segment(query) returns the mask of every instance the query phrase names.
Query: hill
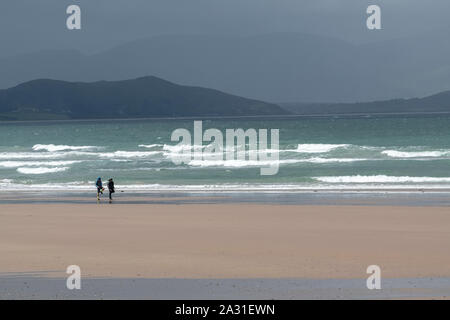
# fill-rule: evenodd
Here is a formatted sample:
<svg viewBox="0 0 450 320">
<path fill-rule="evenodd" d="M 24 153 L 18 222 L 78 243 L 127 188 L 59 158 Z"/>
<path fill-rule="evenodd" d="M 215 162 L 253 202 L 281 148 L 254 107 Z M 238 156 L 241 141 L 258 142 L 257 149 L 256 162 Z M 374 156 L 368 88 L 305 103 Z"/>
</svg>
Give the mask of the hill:
<svg viewBox="0 0 450 320">
<path fill-rule="evenodd" d="M 0 90 L 0 120 L 36 120 L 69 119 L 124 118 L 159 117 L 231 116 L 251 116 L 279 114 L 289 113 L 276 105 L 231 95 L 215 90 L 204 88 L 178 85 L 162 79 L 150 76 L 132 80 L 118 81 L 102 81 L 90 83 L 71 82 L 43 79 L 30 81 L 9 89 Z"/>
<path fill-rule="evenodd" d="M 405 99 L 397 99 L 381 101 L 354 103 L 286 103 L 280 104 L 283 108 L 295 114 L 302 115 L 322 115 L 345 114 L 379 114 L 383 113 L 387 114 L 398 113 L 450 113 L 450 90 L 423 98 Z"/>
</svg>

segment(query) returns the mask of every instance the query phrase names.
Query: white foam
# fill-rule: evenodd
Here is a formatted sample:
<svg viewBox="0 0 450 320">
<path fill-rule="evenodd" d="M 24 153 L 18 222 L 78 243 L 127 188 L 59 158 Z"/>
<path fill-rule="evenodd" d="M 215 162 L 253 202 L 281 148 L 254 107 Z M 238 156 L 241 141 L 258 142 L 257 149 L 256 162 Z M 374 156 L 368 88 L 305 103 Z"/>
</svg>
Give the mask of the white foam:
<svg viewBox="0 0 450 320">
<path fill-rule="evenodd" d="M 250 167 L 259 166 L 257 167 L 266 166 L 271 166 L 279 164 L 283 161 L 279 160 L 269 161 L 245 160 L 192 160 L 188 163 L 190 166 L 207 167 L 224 167 L 237 168 Z M 285 164 L 287 161 L 294 164 L 296 160 L 283 160 Z"/>
<path fill-rule="evenodd" d="M 139 147 L 144 148 L 152 149 L 155 148 L 159 147 L 163 147 L 165 145 L 159 144 L 152 144 L 148 145 L 140 144 Z"/>
<path fill-rule="evenodd" d="M 110 158 L 144 158 L 153 156 L 158 154 L 162 154 L 164 152 L 160 151 L 116 151 L 114 152 L 97 154 L 101 157 Z"/>
<path fill-rule="evenodd" d="M 432 151 L 412 152 L 408 152 L 393 150 L 386 150 L 381 152 L 383 153 L 381 154 L 385 154 L 390 157 L 399 158 L 409 158 L 428 157 L 441 157 L 449 154 L 449 152 L 443 151 Z"/>
<path fill-rule="evenodd" d="M 88 190 L 93 189 L 94 182 L 79 182 L 57 183 L 35 184 L 15 183 L 9 179 L 0 180 L 0 190 L 17 191 L 21 191 L 30 190 L 37 191 L 70 190 Z"/>
<path fill-rule="evenodd" d="M 310 158 L 308 159 L 286 159 L 266 161 L 256 160 L 192 160 L 187 164 L 191 166 L 206 167 L 230 167 L 237 168 L 260 166 L 258 167 L 265 166 L 282 165 L 300 163 L 348 163 L 362 161 L 370 161 L 370 159 L 363 159 L 341 158 Z"/>
<path fill-rule="evenodd" d="M 95 156 L 99 154 L 91 152 L 70 151 L 68 152 L 55 152 L 49 153 L 45 152 L 35 152 L 37 153 L 29 152 L 6 152 L 0 153 L 0 159 L 12 160 L 35 159 L 58 159 L 65 158 L 73 156 Z"/>
<path fill-rule="evenodd" d="M 78 146 L 62 145 L 46 144 L 48 145 L 42 144 L 37 144 L 32 147 L 33 151 L 38 151 L 43 150 L 51 152 L 60 151 L 71 150 L 75 151 L 80 150 L 89 150 L 98 149 L 101 147 L 93 146 Z"/>
<path fill-rule="evenodd" d="M 390 176 L 382 175 L 366 176 L 356 175 L 354 176 L 333 176 L 315 177 L 313 178 L 319 181 L 329 183 L 437 183 L 450 182 L 450 177 L 421 177 L 399 176 Z"/>
<path fill-rule="evenodd" d="M 175 145 L 169 145 L 165 144 L 164 146 L 163 144 L 163 150 L 175 153 L 179 153 L 185 151 L 189 151 L 189 150 L 193 151 L 197 150 L 201 150 L 207 147 L 207 145 L 185 145 L 181 144 Z"/>
<path fill-rule="evenodd" d="M 0 161 L 0 167 L 7 168 L 29 167 L 43 167 L 41 166 L 52 167 L 65 166 L 73 164 L 83 162 L 81 161 Z"/>
<path fill-rule="evenodd" d="M 323 185 L 319 184 L 304 183 L 298 184 L 294 183 L 290 184 L 250 184 L 242 183 L 238 184 L 234 183 L 224 184 L 181 185 L 161 184 L 134 184 L 126 185 L 116 184 L 116 190 L 136 193 L 143 192 L 169 192 L 176 191 L 199 192 L 213 192 L 217 191 L 226 192 L 244 192 L 248 191 L 271 192 L 277 192 L 281 191 L 286 192 L 308 192 L 320 190 L 324 192 L 336 192 L 337 189 L 358 191 L 365 192 L 385 192 L 388 190 L 395 192 L 401 191 L 412 192 L 425 188 L 429 190 L 446 188 L 450 188 L 450 185 L 434 184 L 410 184 L 406 186 L 401 184 L 380 185 L 372 184 L 355 184 L 351 185 L 345 184 L 327 184 Z M 59 191 L 63 190 L 68 191 L 95 191 L 94 181 L 83 182 L 79 181 L 63 183 L 29 184 L 21 183 L 15 183 L 9 179 L 4 179 L 0 181 L 0 190 L 9 191 Z"/>
<path fill-rule="evenodd" d="M 196 191 L 200 192 L 215 191 L 248 191 L 253 190 L 258 191 L 289 190 L 296 190 L 309 189 L 307 187 L 296 184 L 213 184 L 189 185 L 154 184 L 140 184 L 124 185 L 116 184 L 116 191 L 123 191 L 144 192 L 149 191 L 166 192 L 175 191 Z M 6 181 L 0 181 L 0 190 L 15 191 L 13 190 L 24 191 L 28 190 L 35 191 L 51 191 L 64 190 L 68 191 L 72 190 L 85 191 L 94 191 L 95 189 L 94 182 L 79 182 L 57 183 L 35 184 L 28 184 L 14 183 L 10 180 Z"/>
<path fill-rule="evenodd" d="M 349 163 L 353 162 L 370 161 L 377 161 L 378 159 L 358 158 L 324 158 L 316 157 L 314 158 L 305 159 L 301 160 L 298 160 L 298 162 L 316 163 L 320 164 L 321 163 Z"/>
<path fill-rule="evenodd" d="M 351 146 L 347 144 L 299 144 L 297 148 L 297 152 L 304 153 L 326 153 L 338 148 L 343 148 Z"/>
<path fill-rule="evenodd" d="M 70 167 L 58 167 L 54 168 L 42 167 L 21 167 L 17 169 L 17 172 L 24 174 L 34 174 L 32 175 L 43 174 L 54 173 L 66 171 Z"/>
</svg>

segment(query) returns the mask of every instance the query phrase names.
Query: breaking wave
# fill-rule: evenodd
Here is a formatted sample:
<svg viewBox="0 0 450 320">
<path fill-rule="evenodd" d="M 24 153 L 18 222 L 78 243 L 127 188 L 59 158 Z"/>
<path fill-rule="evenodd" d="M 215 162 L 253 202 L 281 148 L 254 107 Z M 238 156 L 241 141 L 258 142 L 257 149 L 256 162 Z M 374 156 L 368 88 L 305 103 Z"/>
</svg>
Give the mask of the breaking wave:
<svg viewBox="0 0 450 320">
<path fill-rule="evenodd" d="M 367 176 L 358 175 L 354 176 L 340 176 L 332 177 L 334 176 L 322 177 L 314 177 L 314 179 L 321 182 L 332 183 L 395 183 L 435 183 L 450 182 L 450 177 L 421 177 L 399 176 L 393 176 L 381 175 Z"/>
<path fill-rule="evenodd" d="M 62 145 L 46 144 L 48 145 L 42 144 L 36 144 L 31 148 L 35 151 L 40 151 L 42 150 L 52 152 L 59 151 L 74 150 L 72 151 L 83 150 L 91 150 L 100 149 L 100 147 L 94 146 L 78 146 Z"/>
<path fill-rule="evenodd" d="M 73 164 L 83 162 L 81 161 L 30 161 L 0 161 L 0 167 L 4 168 L 8 168 L 29 167 L 43 167 L 41 166 L 52 167 L 65 166 Z"/>
<path fill-rule="evenodd" d="M 285 164 L 306 163 L 346 163 L 362 161 L 370 161 L 370 159 L 339 158 L 310 158 L 308 159 L 290 159 L 270 160 L 264 161 L 266 160 L 191 160 L 188 164 L 192 166 L 209 167 L 245 167 L 262 166 L 281 165 Z"/>
<path fill-rule="evenodd" d="M 114 151 L 116 152 L 97 154 L 101 157 L 112 158 L 143 158 L 156 155 L 162 153 L 162 151 Z"/>
<path fill-rule="evenodd" d="M 386 150 L 381 152 L 381 153 L 394 158 L 410 158 L 431 157 L 441 157 L 450 154 L 450 152 L 446 151 L 427 151 L 415 152 L 411 152 L 392 150 Z"/>
<path fill-rule="evenodd" d="M 153 144 L 147 145 L 141 144 L 137 146 L 141 148 L 146 148 L 151 149 L 159 147 L 163 147 L 165 145 L 159 144 Z"/>
<path fill-rule="evenodd" d="M 326 153 L 338 148 L 346 148 L 350 146 L 349 144 L 299 144 L 297 148 L 297 152 L 304 153 Z"/>
<path fill-rule="evenodd" d="M 13 160 L 34 159 L 60 159 L 69 157 L 74 156 L 88 156 L 97 155 L 97 153 L 91 152 L 70 151 L 68 152 L 38 152 L 35 153 L 31 152 L 4 152 L 0 153 L 0 159 L 7 160 Z"/>
<path fill-rule="evenodd" d="M 43 174 L 54 173 L 66 171 L 70 167 L 58 167 L 54 168 L 42 167 L 35 167 L 37 168 L 31 167 L 22 167 L 17 169 L 17 172 L 24 174 L 30 174 L 34 175 Z"/>
</svg>

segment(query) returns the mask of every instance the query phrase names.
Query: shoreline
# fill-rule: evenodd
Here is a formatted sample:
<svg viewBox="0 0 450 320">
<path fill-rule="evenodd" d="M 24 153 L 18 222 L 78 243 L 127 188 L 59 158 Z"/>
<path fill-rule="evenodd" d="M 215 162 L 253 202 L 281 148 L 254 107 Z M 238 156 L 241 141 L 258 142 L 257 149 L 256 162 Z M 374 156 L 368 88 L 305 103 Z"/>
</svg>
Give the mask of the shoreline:
<svg viewBox="0 0 450 320">
<path fill-rule="evenodd" d="M 382 188 L 308 188 L 274 189 L 269 188 L 247 189 L 232 188 L 226 189 L 208 189 L 182 188 L 184 187 L 169 189 L 162 188 L 156 189 L 127 189 L 126 186 L 117 186 L 116 188 L 122 193 L 149 194 L 160 193 L 165 193 L 169 194 L 176 193 L 190 193 L 194 194 L 203 193 L 253 193 L 257 194 L 286 193 L 328 193 L 339 194 L 352 193 L 356 194 L 365 193 L 450 193 L 450 188 L 440 188 L 442 187 L 428 188 L 413 187 L 407 188 L 394 187 Z M 13 188 L 0 190 L 0 194 L 11 193 L 43 193 L 41 194 L 56 192 L 61 190 L 61 186 L 57 188 L 39 189 L 15 189 Z M 72 189 L 66 187 L 67 193 L 89 193 L 96 190 L 90 187 Z"/>
<path fill-rule="evenodd" d="M 138 191 L 116 192 L 113 196 L 113 204 L 130 205 L 175 204 L 179 205 L 188 204 L 256 204 L 279 205 L 305 205 L 326 206 L 333 205 L 344 206 L 400 206 L 423 207 L 450 207 L 450 190 L 444 189 L 437 190 L 408 190 L 370 191 L 366 190 L 338 191 L 334 190 L 326 191 L 278 191 L 218 191 Z M 95 190 L 89 191 L 74 190 L 66 191 L 28 191 L 0 191 L 0 205 L 11 204 L 92 204 L 97 203 Z M 101 199 L 100 203 L 108 203 L 108 194 L 107 189 Z"/>
</svg>

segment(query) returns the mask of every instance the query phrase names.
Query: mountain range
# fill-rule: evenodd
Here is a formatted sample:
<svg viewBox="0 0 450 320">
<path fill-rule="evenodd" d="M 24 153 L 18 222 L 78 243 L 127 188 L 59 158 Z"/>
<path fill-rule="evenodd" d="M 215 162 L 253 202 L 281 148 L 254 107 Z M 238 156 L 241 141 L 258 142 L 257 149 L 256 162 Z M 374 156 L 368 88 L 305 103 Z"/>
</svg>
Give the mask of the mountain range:
<svg viewBox="0 0 450 320">
<path fill-rule="evenodd" d="M 81 82 L 88 82 L 104 80 L 114 81 L 152 75 L 186 85 L 212 88 L 237 95 L 272 102 L 347 102 L 385 100 L 397 98 L 408 98 L 424 96 L 450 89 L 450 37 L 441 37 L 432 34 L 418 35 L 413 38 L 407 38 L 363 44 L 355 44 L 329 37 L 297 33 L 276 33 L 271 34 L 248 36 L 211 36 L 201 35 L 159 36 L 137 40 L 94 54 L 87 55 L 76 51 L 44 51 L 0 59 L 0 88 L 8 88 L 33 79 L 52 79 Z"/>
<path fill-rule="evenodd" d="M 450 90 L 422 98 L 402 99 L 355 103 L 288 103 L 276 104 L 245 98 L 206 88 L 180 85 L 152 76 L 147 76 L 131 80 L 86 82 L 70 82 L 58 80 L 40 79 L 26 82 L 12 88 L 0 90 L 0 120 L 51 120 L 74 119 L 164 118 L 185 117 L 209 117 L 274 116 L 288 117 L 318 115 L 366 115 L 408 113 L 450 113 Z"/>
</svg>

